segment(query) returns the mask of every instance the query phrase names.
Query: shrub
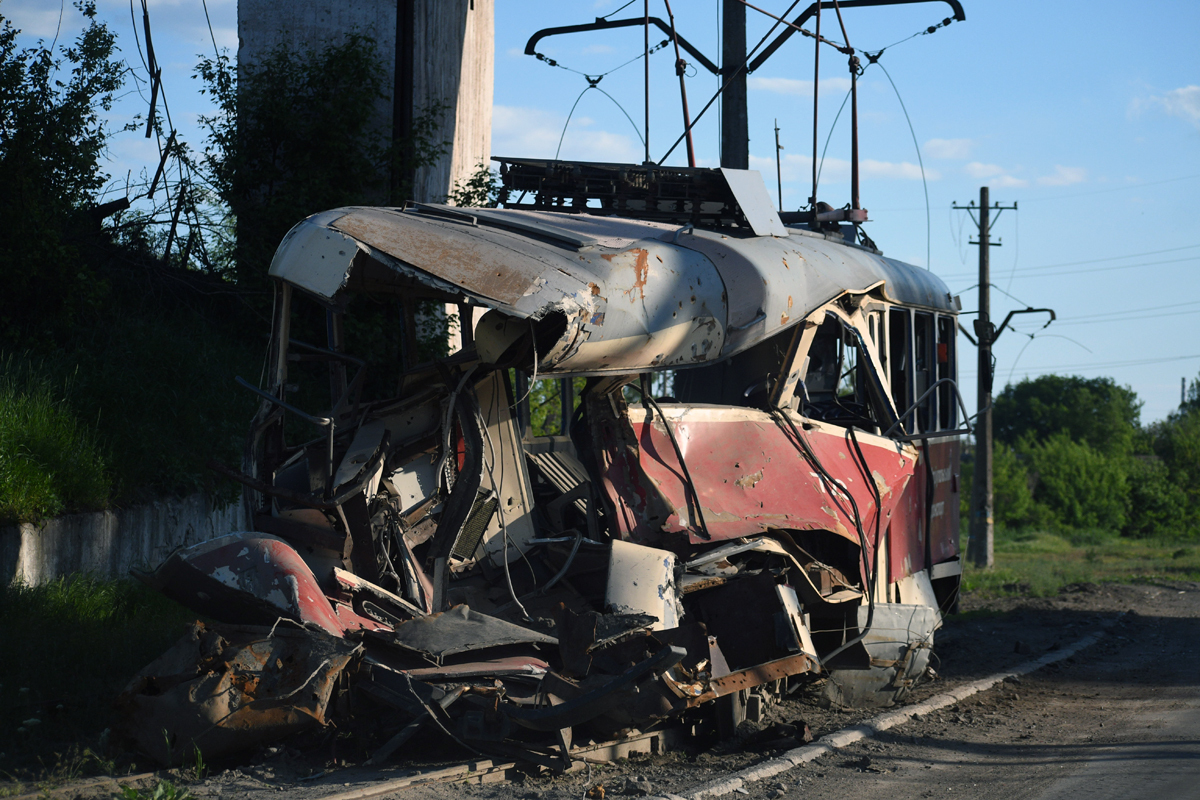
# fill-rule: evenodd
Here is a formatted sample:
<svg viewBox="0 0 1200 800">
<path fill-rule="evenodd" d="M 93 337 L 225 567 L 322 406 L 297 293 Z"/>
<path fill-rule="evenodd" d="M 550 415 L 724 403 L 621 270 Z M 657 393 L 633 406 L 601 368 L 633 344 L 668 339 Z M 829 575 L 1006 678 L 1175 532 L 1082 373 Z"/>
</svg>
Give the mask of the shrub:
<svg viewBox="0 0 1200 800">
<path fill-rule="evenodd" d="M 66 388 L 56 385 L 29 360 L 9 356 L 2 362 L 3 374 L 0 378 L 0 523 L 33 521 L 65 512 L 104 508 L 108 502 L 110 485 L 107 468 L 95 435 L 78 420 L 66 400 Z"/>
<path fill-rule="evenodd" d="M 1096 529 L 1120 530 L 1125 524 L 1129 499 L 1129 487 L 1126 476 L 1124 458 L 1107 456 L 1080 442 L 1074 441 L 1065 433 L 1059 433 L 1038 444 L 1025 443 L 1022 447 L 1037 478 L 1037 484 L 1033 495 L 1035 503 L 1034 514 L 1035 522 L 1055 528 Z"/>
<path fill-rule="evenodd" d="M 1153 457 L 1135 457 L 1128 463 L 1127 472 L 1130 494 L 1130 504 L 1127 522 L 1122 532 L 1126 536 L 1141 538 L 1156 536 L 1179 536 L 1187 531 L 1188 499 L 1186 492 L 1178 485 L 1171 481 L 1168 468 L 1161 460 Z"/>
</svg>

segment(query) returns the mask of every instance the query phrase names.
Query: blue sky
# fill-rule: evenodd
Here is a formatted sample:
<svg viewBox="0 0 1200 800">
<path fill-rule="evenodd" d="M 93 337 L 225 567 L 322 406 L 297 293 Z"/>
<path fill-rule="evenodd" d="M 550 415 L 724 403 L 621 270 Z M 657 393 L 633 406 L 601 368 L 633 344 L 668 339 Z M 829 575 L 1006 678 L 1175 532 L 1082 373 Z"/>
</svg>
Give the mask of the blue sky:
<svg viewBox="0 0 1200 800">
<path fill-rule="evenodd" d="M 966 243 L 975 226 L 950 204 L 977 200 L 980 185 L 990 186 L 992 200 L 1020 209 L 1003 213 L 992 229 L 1003 245 L 992 250 L 993 284 L 993 317 L 1027 305 L 1054 307 L 1060 320 L 1041 331 L 1041 318 L 1024 318 L 996 344 L 996 384 L 1049 372 L 1114 378 L 1133 387 L 1144 402 L 1143 422 L 1161 418 L 1178 405 L 1180 378 L 1200 374 L 1200 59 L 1195 50 L 1200 4 L 1181 2 L 1126 3 L 963 0 L 967 19 L 926 35 L 910 36 L 949 15 L 943 2 L 843 12 L 851 45 L 873 52 L 890 44 L 880 61 L 895 82 L 920 144 L 929 194 L 929 230 L 917 151 L 893 88 L 877 65 L 860 78 L 859 106 L 863 204 L 872 214 L 866 230 L 887 255 L 934 269 L 962 297 L 964 312 L 975 309 L 977 248 Z M 586 84 L 582 76 L 523 55 L 525 41 L 539 28 L 585 22 L 618 9 L 622 2 L 497 1 L 493 154 L 553 158 L 568 113 Z M 749 79 L 751 158 L 775 196 L 774 119 L 784 145 L 783 206 L 794 210 L 810 192 L 813 42 L 796 35 Z M 611 100 L 595 90 L 582 96 L 563 138 L 562 158 L 641 161 L 642 63 L 635 60 L 599 83 L 637 122 L 637 131 Z M 198 54 L 212 54 L 213 46 L 200 0 L 150 0 L 153 31 L 174 122 L 194 148 L 203 144 L 195 119 L 208 110 L 191 76 Z M 640 28 L 544 39 L 537 49 L 566 66 L 595 76 L 641 53 Z M 683 129 L 672 52 L 668 48 L 651 55 L 651 158 L 658 160 Z M 719 0 L 674 0 L 678 31 L 716 62 Z M 822 170 L 820 198 L 836 206 L 849 201 L 849 108 L 833 133 Z M 54 37 L 61 8 L 50 0 L 3 0 L 0 13 L 26 32 L 25 43 Z M 845 58 L 826 47 L 822 54 L 820 134 L 822 146 L 847 88 Z M 118 177 L 157 165 L 155 145 L 138 134 L 119 134 L 112 143 L 112 173 Z M 123 54 L 142 76 L 128 3 L 100 0 L 100 14 L 118 34 Z M 236 48 L 236 0 L 208 0 L 217 46 Z M 717 165 L 716 107 L 695 128 L 699 164 Z M 694 115 L 715 90 L 715 78 L 699 69 L 686 83 Z M 974 407 L 974 349 L 962 339 L 964 396 Z M 145 109 L 145 101 L 132 90 L 113 112 L 118 123 Z M 750 46 L 765 34 L 773 21 L 748 9 Z M 78 15 L 66 6 L 60 43 L 79 30 Z M 789 5 L 782 0 L 756 0 L 754 4 L 779 14 Z M 834 17 L 827 15 L 822 33 L 841 39 Z M 662 0 L 652 0 L 651 13 L 666 18 Z M 681 144 L 667 163 L 686 164 Z M 613 18 L 641 14 L 639 1 Z"/>
</svg>

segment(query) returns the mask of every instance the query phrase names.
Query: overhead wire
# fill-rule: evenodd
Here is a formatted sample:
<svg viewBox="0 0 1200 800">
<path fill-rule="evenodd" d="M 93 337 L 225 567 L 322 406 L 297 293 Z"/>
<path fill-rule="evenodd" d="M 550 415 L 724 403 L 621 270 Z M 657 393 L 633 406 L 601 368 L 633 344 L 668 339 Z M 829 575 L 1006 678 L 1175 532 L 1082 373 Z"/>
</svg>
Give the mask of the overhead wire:
<svg viewBox="0 0 1200 800">
<path fill-rule="evenodd" d="M 1107 369 L 1146 365 L 1200 359 L 1200 353 L 1188 355 L 1118 361 L 1065 364 L 1049 365 L 1041 365 L 1035 368 L 1041 373 L 1057 370 L 1070 369 Z M 969 377 L 977 374 L 973 372 L 967 372 L 961 374 Z"/>
<path fill-rule="evenodd" d="M 657 163 L 662 164 L 680 143 L 686 138 L 687 132 L 694 128 L 705 113 L 723 93 L 724 89 L 728 87 L 733 80 L 745 70 L 750 59 L 778 27 L 780 22 L 776 21 L 764 36 L 746 55 L 745 59 L 728 77 L 717 91 L 675 141 Z M 782 16 L 786 16 L 799 4 L 800 0 L 794 0 L 788 8 Z"/>
<path fill-rule="evenodd" d="M 878 64 L 885 74 L 895 93 L 906 119 L 917 155 L 922 178 L 922 183 L 924 192 L 927 228 L 927 250 L 926 269 L 931 270 L 931 219 L 928 187 L 920 147 L 911 120 L 899 91 L 885 66 L 879 60 L 883 54 L 884 50 L 880 50 L 873 56 L 864 52 L 868 59 L 870 64 Z"/>
<path fill-rule="evenodd" d="M 1080 274 L 1089 274 L 1150 266 L 1183 263 L 1200 260 L 1200 255 L 1183 258 L 1143 262 L 1131 264 L 1100 267 L 1094 269 L 1062 270 L 1050 272 L 1041 272 L 1039 268 L 1022 268 L 1015 277 L 1024 279 L 1029 278 L 1051 277 Z M 941 276 L 945 280 L 968 277 L 974 273 L 961 273 Z"/>
<path fill-rule="evenodd" d="M 589 84 L 580 93 L 577 97 L 570 110 L 565 121 L 556 150 L 554 160 L 558 160 L 561 149 L 569 123 L 573 115 L 576 108 L 583 97 L 587 92 L 594 89 L 599 91 L 611 100 L 621 111 L 634 129 L 636 134 L 641 142 L 645 145 L 645 141 L 641 131 L 628 113 L 618 101 L 614 97 L 598 86 L 594 84 Z"/>
<path fill-rule="evenodd" d="M 1084 192 L 1027 199 L 1020 201 L 1028 203 L 1052 201 L 1054 200 L 1067 199 L 1116 192 L 1182 181 L 1200 179 L 1200 174 L 1191 174 L 1193 175 L 1182 176 L 1150 182 L 1132 184 L 1123 186 Z"/>
<path fill-rule="evenodd" d="M 1163 314 L 1156 314 L 1149 318 L 1138 314 L 1127 316 L 1099 319 L 1082 320 L 1076 319 L 1071 319 L 1056 321 L 1055 325 L 1083 325 L 1102 324 L 1131 321 L 1135 321 L 1149 323 L 1159 319 L 1191 315 L 1200 313 L 1200 308 L 1186 311 L 1180 311 Z"/>
<path fill-rule="evenodd" d="M 1192 301 L 1148 307 L 1122 309 L 1118 311 L 1102 312 L 1074 317 L 1066 318 L 1070 321 L 1088 320 L 1115 315 L 1120 315 L 1177 308 L 1194 305 L 1200 305 L 1200 300 Z"/>
<path fill-rule="evenodd" d="M 1087 259 L 1069 262 L 1063 262 L 1023 268 L 1025 270 L 1036 270 L 1059 267 L 1082 265 L 1120 260 L 1131 258 L 1139 258 L 1144 256 L 1157 255 L 1191 249 L 1200 248 L 1200 243 L 1163 249 L 1123 255 Z M 951 274 L 944 277 L 957 277 Z"/>
</svg>

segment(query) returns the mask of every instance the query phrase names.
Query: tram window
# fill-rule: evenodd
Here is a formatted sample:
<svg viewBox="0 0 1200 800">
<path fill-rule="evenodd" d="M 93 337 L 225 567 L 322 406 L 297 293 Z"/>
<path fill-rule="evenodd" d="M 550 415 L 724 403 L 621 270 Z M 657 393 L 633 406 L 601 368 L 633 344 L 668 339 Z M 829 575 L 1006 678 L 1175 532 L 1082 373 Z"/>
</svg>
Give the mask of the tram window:
<svg viewBox="0 0 1200 800">
<path fill-rule="evenodd" d="M 675 398 L 682 403 L 730 405 L 758 408 L 766 408 L 769 394 L 774 383 L 785 370 L 785 365 L 795 328 L 789 328 L 731 358 L 704 367 L 676 371 L 675 376 Z"/>
<path fill-rule="evenodd" d="M 939 315 L 937 319 L 937 376 L 938 380 L 946 378 L 956 379 L 955 365 L 956 361 L 955 344 L 955 321 L 953 317 Z M 944 431 L 956 428 L 958 407 L 953 384 L 947 383 L 938 386 L 938 396 L 939 428 Z"/>
<path fill-rule="evenodd" d="M 806 416 L 838 424 L 870 429 L 879 427 L 881 397 L 867 358 L 861 350 L 863 343 L 855 330 L 844 325 L 839 318 L 829 315 L 817 330 L 808 352 L 808 364 L 805 381 L 808 398 L 805 408 Z"/>
<path fill-rule="evenodd" d="M 918 400 L 932 385 L 936 379 L 933 327 L 933 315 L 926 313 L 916 313 L 914 316 L 915 396 Z M 926 398 L 917 409 L 917 423 L 919 431 L 926 432 L 934 429 L 936 393 Z"/>
<path fill-rule="evenodd" d="M 898 414 L 903 414 L 911 404 L 912 400 L 910 381 L 911 373 L 911 313 L 903 309 L 892 309 L 889 313 L 888 347 L 889 351 L 889 378 L 893 403 Z M 912 416 L 904 420 L 905 427 L 912 433 Z"/>
</svg>

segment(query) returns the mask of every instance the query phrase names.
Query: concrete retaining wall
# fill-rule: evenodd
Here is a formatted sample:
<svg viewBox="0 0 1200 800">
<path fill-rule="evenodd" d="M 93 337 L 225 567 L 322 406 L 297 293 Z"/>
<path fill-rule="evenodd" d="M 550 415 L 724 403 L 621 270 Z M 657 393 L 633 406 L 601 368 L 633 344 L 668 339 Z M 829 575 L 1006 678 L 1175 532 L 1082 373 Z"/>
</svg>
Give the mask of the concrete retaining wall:
<svg viewBox="0 0 1200 800">
<path fill-rule="evenodd" d="M 0 529 L 0 582 L 7 584 L 18 581 L 31 585 L 38 585 L 72 573 L 89 572 L 105 578 L 126 577 L 131 566 L 158 566 L 176 547 L 199 543 L 233 531 L 247 529 L 241 502 L 230 506 L 215 506 L 207 495 L 197 494 L 189 497 L 113 511 L 62 516 L 36 525 L 28 524 Z"/>
</svg>

